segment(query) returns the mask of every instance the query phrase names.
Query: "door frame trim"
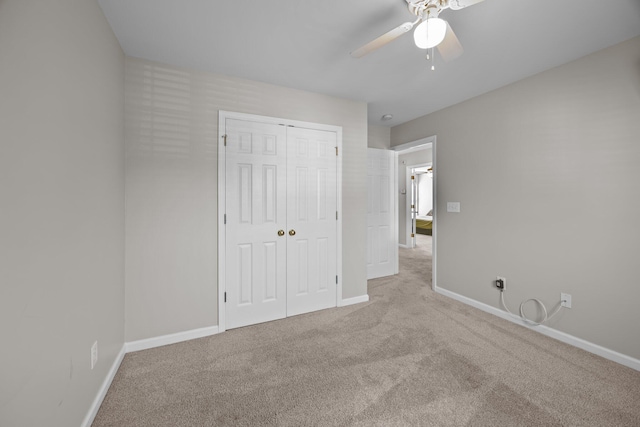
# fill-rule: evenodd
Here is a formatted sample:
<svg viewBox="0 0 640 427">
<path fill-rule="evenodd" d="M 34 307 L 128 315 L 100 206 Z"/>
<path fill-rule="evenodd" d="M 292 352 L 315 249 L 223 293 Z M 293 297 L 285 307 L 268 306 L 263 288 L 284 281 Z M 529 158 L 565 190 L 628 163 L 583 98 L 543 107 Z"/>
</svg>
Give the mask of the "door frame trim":
<svg viewBox="0 0 640 427">
<path fill-rule="evenodd" d="M 336 244 L 336 269 L 338 277 L 336 301 L 338 307 L 342 306 L 343 299 L 342 244 L 342 157 L 343 153 L 342 144 L 342 127 L 266 116 L 219 110 L 218 119 L 218 207 L 217 211 L 218 217 L 218 252 L 217 256 L 218 278 L 218 332 L 226 331 L 226 313 L 224 299 L 224 295 L 226 291 L 226 249 L 226 228 L 224 222 L 224 215 L 226 211 L 226 151 L 223 142 L 225 131 L 225 119 L 234 119 L 302 128 L 324 131 L 335 132 L 338 151 L 336 170 L 337 175 L 336 179 L 337 183 L 336 193 L 337 201 L 336 208 L 338 212 Z"/>
</svg>

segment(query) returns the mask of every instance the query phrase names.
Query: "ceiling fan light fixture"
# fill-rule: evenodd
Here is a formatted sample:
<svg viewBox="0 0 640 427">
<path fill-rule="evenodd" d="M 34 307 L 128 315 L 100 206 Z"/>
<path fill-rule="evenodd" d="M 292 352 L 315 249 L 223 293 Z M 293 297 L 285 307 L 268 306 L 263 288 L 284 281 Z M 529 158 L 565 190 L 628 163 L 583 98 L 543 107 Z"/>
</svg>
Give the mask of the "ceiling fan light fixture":
<svg viewBox="0 0 640 427">
<path fill-rule="evenodd" d="M 428 18 L 418 25 L 414 32 L 414 40 L 417 47 L 423 49 L 427 49 L 435 47 L 443 41 L 445 37 L 447 29 L 447 22 L 439 18 Z"/>
</svg>

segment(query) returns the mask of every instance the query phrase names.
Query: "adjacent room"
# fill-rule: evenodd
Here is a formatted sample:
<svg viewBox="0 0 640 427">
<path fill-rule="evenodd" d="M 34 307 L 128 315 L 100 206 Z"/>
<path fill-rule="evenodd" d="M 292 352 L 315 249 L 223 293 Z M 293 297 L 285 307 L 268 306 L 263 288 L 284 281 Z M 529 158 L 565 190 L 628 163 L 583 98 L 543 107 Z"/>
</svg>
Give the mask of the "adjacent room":
<svg viewBox="0 0 640 427">
<path fill-rule="evenodd" d="M 473 0 L 232 1 L 206 0 L 0 0 L 0 367 L 0 427 L 234 425 L 279 426 L 320 425 L 640 425 L 639 253 L 640 249 L 640 3 L 636 0 L 577 0 L 553 1 Z"/>
</svg>

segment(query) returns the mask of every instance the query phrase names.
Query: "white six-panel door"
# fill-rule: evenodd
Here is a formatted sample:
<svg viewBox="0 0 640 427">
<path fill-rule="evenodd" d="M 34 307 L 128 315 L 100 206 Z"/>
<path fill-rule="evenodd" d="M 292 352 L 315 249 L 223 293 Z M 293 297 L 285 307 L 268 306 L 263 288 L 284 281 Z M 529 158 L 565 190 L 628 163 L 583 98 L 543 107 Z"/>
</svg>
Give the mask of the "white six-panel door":
<svg viewBox="0 0 640 427">
<path fill-rule="evenodd" d="M 336 134 L 332 132 L 297 128 L 288 128 L 287 141 L 288 148 L 287 153 L 287 238 L 287 315 L 294 315 L 336 306 L 337 301 L 336 248 L 337 201 L 336 196 Z"/>
<path fill-rule="evenodd" d="M 226 181 L 226 255 L 227 263 L 226 274 L 227 292 L 226 315 L 227 328 L 233 328 L 286 317 L 286 237 L 283 233 L 286 227 L 286 128 L 276 125 L 226 119 L 227 148 Z"/>
<path fill-rule="evenodd" d="M 369 148 L 368 152 L 367 181 L 368 186 L 367 199 L 367 279 L 389 276 L 397 273 L 398 265 L 398 240 L 397 236 L 398 224 L 396 209 L 397 204 L 395 196 L 397 191 L 394 187 L 395 167 L 395 152 L 387 150 L 373 149 Z"/>
<path fill-rule="evenodd" d="M 336 132 L 287 127 L 281 125 L 226 118 L 225 122 L 226 146 L 225 180 L 226 206 L 225 243 L 226 329 L 244 326 L 337 306 L 337 175 Z"/>
</svg>

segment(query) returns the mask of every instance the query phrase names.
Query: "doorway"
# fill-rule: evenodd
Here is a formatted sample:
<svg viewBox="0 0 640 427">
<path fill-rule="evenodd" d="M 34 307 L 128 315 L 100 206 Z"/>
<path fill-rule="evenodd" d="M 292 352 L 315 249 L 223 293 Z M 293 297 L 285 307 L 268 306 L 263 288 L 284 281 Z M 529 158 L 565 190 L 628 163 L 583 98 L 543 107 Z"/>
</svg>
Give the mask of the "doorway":
<svg viewBox="0 0 640 427">
<path fill-rule="evenodd" d="M 219 131 L 222 143 L 219 148 L 219 328 L 224 330 L 273 320 L 336 306 L 341 292 L 341 261 L 340 167 L 341 128 L 337 127 L 220 111 Z"/>
<path fill-rule="evenodd" d="M 432 289 L 436 288 L 437 248 L 437 193 L 436 144 L 436 137 L 432 136 L 393 147 L 398 154 L 398 192 L 399 196 L 398 209 L 399 247 L 409 249 L 414 248 L 415 242 L 422 234 L 415 232 L 423 230 L 416 230 L 415 220 L 423 216 L 426 221 L 427 214 L 420 215 L 420 197 L 416 183 L 419 172 L 429 173 L 431 184 L 432 210 L 429 221 L 431 221 L 431 236 L 420 240 L 432 246 L 427 252 L 432 258 Z"/>
<path fill-rule="evenodd" d="M 433 169 L 431 161 L 430 163 L 419 164 L 406 166 L 406 177 L 407 195 L 405 208 L 406 214 L 405 225 L 406 223 L 405 240 L 407 248 L 414 248 L 416 244 L 418 235 L 432 235 L 433 217 Z"/>
</svg>

